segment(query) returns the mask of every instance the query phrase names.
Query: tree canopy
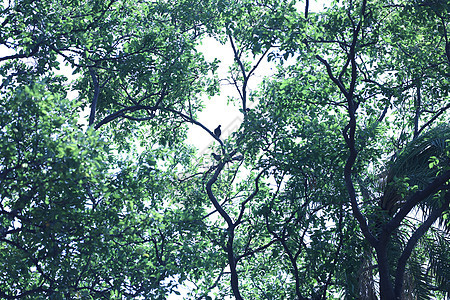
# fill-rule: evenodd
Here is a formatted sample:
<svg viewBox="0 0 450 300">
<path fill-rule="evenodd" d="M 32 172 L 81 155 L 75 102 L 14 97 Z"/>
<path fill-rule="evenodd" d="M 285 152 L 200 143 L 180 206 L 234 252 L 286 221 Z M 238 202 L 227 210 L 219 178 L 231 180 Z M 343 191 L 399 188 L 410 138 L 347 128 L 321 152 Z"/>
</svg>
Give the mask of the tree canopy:
<svg viewBox="0 0 450 300">
<path fill-rule="evenodd" d="M 167 299 L 169 295 L 185 299 L 445 299 L 450 298 L 450 4 L 443 0 L 357 0 L 331 1 L 319 12 L 311 10 L 309 1 L 274 0 L 146 1 L 134 0 L 82 1 L 70 0 L 6 0 L 0 10 L 0 299 Z M 237 94 L 228 101 L 239 108 L 243 121 L 231 135 L 207 127 L 198 116 L 205 106 L 215 105 L 210 99 L 223 91 L 225 81 Z M 220 51 L 199 46 L 215 40 L 235 58 L 225 78 L 219 77 Z M 206 154 L 200 154 L 186 134 L 193 125 L 208 134 L 212 144 Z M 267 75 L 259 82 L 253 77 L 257 71 Z M 251 81 L 258 82 L 257 88 L 248 88 Z M 267 61 L 274 71 L 263 70 Z"/>
</svg>

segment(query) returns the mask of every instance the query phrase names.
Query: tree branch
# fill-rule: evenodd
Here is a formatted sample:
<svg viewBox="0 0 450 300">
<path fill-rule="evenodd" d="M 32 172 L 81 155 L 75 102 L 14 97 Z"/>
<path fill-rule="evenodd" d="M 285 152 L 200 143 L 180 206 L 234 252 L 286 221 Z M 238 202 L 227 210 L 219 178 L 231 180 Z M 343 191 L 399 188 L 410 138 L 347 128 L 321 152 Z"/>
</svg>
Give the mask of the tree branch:
<svg viewBox="0 0 450 300">
<path fill-rule="evenodd" d="M 445 200 L 441 207 L 433 210 L 433 211 L 423 224 L 414 232 L 408 241 L 399 259 L 397 264 L 397 268 L 395 278 L 395 293 L 398 299 L 400 299 L 403 290 L 403 286 L 404 276 L 407 261 L 420 238 L 426 233 L 431 226 L 438 218 L 443 212 L 449 208 L 450 198 L 450 192 L 446 192 L 444 197 Z"/>
<path fill-rule="evenodd" d="M 447 110 L 450 108 L 450 102 L 449 104 L 442 108 L 427 122 L 418 130 L 418 134 L 419 134 L 426 128 L 430 125 L 441 115 Z"/>
<path fill-rule="evenodd" d="M 213 175 L 207 183 L 206 186 L 207 194 L 210 200 L 214 206 L 215 208 L 226 222 L 229 228 L 233 228 L 234 224 L 229 215 L 225 212 L 223 208 L 219 203 L 217 199 L 212 191 L 212 186 L 217 180 L 220 173 L 223 169 L 225 165 L 225 162 L 219 162 L 214 174 Z"/>
<path fill-rule="evenodd" d="M 98 99 L 100 90 L 99 84 L 97 76 L 93 67 L 89 67 L 89 72 L 92 79 L 92 81 L 94 89 L 94 95 L 92 100 L 90 113 L 89 120 L 89 126 L 92 126 L 94 122 L 95 119 L 96 109 Z"/>
<path fill-rule="evenodd" d="M 16 59 L 24 58 L 28 58 L 34 55 L 38 52 L 40 47 L 42 43 L 42 41 L 39 42 L 35 44 L 33 48 L 32 48 L 30 53 L 26 54 L 16 54 L 3 57 L 0 57 L 0 62 L 5 60 Z"/>
<path fill-rule="evenodd" d="M 335 83 L 347 99 L 348 95 L 348 92 L 340 80 L 335 77 L 332 72 L 331 67 L 327 61 L 320 56 L 318 55 L 316 55 L 316 57 L 321 63 L 325 65 L 329 78 Z"/>
<path fill-rule="evenodd" d="M 240 223 L 244 213 L 246 204 L 256 196 L 259 191 L 259 181 L 264 172 L 268 170 L 267 169 L 270 167 L 266 167 L 258 174 L 255 180 L 255 190 L 241 203 L 241 207 L 239 215 L 236 221 L 236 225 L 238 225 Z"/>
<path fill-rule="evenodd" d="M 227 230 L 228 236 L 227 244 L 226 249 L 231 275 L 231 285 L 233 293 L 237 300 L 242 300 L 242 296 L 240 295 L 238 278 L 236 266 L 237 264 L 234 254 L 233 246 L 234 238 L 234 233 L 235 225 L 230 217 L 219 203 L 217 199 L 212 191 L 212 186 L 217 180 L 220 173 L 223 169 L 225 165 L 225 161 L 221 161 L 218 165 L 215 172 L 208 182 L 207 181 L 206 188 L 208 197 L 213 204 L 216 209 L 222 217 L 226 222 L 228 226 Z"/>
<path fill-rule="evenodd" d="M 402 221 L 412 209 L 414 207 L 420 202 L 432 195 L 442 188 L 442 187 L 450 178 L 450 169 L 438 177 L 432 182 L 424 189 L 415 193 L 408 198 L 405 203 L 391 220 L 391 221 L 386 224 L 384 228 L 384 232 L 388 235 L 394 231 L 400 225 Z"/>
</svg>

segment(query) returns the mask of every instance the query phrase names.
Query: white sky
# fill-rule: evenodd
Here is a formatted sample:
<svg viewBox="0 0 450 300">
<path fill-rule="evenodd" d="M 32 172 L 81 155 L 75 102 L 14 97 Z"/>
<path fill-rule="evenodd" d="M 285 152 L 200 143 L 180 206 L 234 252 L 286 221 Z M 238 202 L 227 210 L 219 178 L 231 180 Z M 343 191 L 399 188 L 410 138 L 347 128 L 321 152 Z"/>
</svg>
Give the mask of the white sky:
<svg viewBox="0 0 450 300">
<path fill-rule="evenodd" d="M 242 113 L 239 112 L 240 102 L 227 104 L 227 100 L 229 96 L 239 99 L 235 86 L 227 85 L 223 82 L 220 88 L 221 94 L 210 99 L 204 98 L 205 108 L 198 116 L 198 121 L 213 131 L 220 123 L 222 131 L 222 138 L 226 138 L 230 134 L 239 128 L 243 118 Z M 223 45 L 211 38 L 207 38 L 204 43 L 197 49 L 203 53 L 207 61 L 213 61 L 216 57 L 221 61 L 218 71 L 219 79 L 226 79 L 229 67 L 232 65 L 234 59 L 232 49 L 229 43 Z M 188 135 L 188 142 L 196 147 L 199 151 L 200 155 L 208 151 L 208 149 L 215 141 L 211 136 L 198 126 L 190 125 Z M 263 78 L 273 73 L 275 69 L 275 65 L 267 62 L 267 60 L 263 60 L 253 76 L 249 79 L 249 89 L 246 94 L 249 95 L 252 89 L 257 88 Z M 331 3 L 331 0 L 317 0 L 319 1 L 310 0 L 309 7 L 309 12 L 318 12 L 323 10 L 325 4 Z M 296 6 L 300 12 L 303 12 L 305 7 L 305 1 L 301 1 Z M 247 103 L 247 107 L 252 107 L 252 103 Z"/>
</svg>

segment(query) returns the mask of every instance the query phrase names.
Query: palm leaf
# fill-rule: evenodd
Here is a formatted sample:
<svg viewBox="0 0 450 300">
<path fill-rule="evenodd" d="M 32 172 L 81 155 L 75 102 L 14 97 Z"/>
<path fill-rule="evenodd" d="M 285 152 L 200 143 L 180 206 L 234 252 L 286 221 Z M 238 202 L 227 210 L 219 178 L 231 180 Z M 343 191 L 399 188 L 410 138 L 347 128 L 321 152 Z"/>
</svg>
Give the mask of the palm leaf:
<svg viewBox="0 0 450 300">
<path fill-rule="evenodd" d="M 381 199 L 381 205 L 382 209 L 388 211 L 392 216 L 403 203 L 406 198 L 417 189 L 422 189 L 434 180 L 438 173 L 439 169 L 450 167 L 450 158 L 448 154 L 450 141 L 450 125 L 441 125 L 431 130 L 417 138 L 407 145 L 399 155 L 391 162 L 386 175 L 383 197 Z M 421 203 L 423 209 L 430 208 L 433 204 L 432 197 Z M 439 163 L 434 166 L 430 166 L 430 161 L 435 157 Z"/>
<path fill-rule="evenodd" d="M 431 274 L 435 279 L 436 290 L 440 291 L 450 298 L 450 237 L 445 233 L 439 230 L 435 230 L 434 237 L 429 245 L 428 253 L 431 255 L 429 256 L 430 262 L 430 268 Z"/>
</svg>

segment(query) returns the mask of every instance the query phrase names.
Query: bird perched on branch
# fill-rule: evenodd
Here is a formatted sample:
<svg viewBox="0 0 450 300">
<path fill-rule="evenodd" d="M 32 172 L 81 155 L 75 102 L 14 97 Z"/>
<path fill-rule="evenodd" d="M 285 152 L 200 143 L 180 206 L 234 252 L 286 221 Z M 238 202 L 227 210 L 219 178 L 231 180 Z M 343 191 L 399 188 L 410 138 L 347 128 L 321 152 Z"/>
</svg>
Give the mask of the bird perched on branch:
<svg viewBox="0 0 450 300">
<path fill-rule="evenodd" d="M 221 125 L 220 125 L 215 129 L 214 130 L 214 134 L 219 138 L 221 134 L 221 128 L 220 130 Z"/>
<path fill-rule="evenodd" d="M 221 157 L 221 156 L 215 153 L 212 153 L 212 157 L 213 156 L 215 160 L 220 161 Z"/>
</svg>

